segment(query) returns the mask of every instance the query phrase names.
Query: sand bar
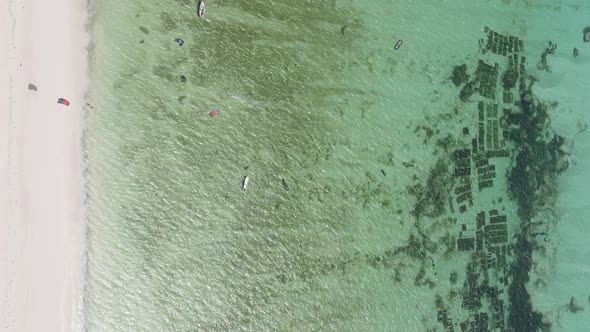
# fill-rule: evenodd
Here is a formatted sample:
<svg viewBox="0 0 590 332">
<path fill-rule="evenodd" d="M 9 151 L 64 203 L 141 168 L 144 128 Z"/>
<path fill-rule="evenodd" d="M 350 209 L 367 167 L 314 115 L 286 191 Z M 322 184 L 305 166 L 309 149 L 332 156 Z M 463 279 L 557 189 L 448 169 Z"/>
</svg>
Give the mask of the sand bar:
<svg viewBox="0 0 590 332">
<path fill-rule="evenodd" d="M 0 42 L 5 46 L 0 59 L 0 134 L 0 259 L 0 324 L 2 331 L 64 331 L 81 330 L 79 317 L 84 260 L 84 224 L 82 166 L 82 140 L 84 95 L 87 87 L 87 52 L 88 36 L 85 25 L 87 18 L 86 1 L 64 0 L 11 0 L 1 4 Z M 58 97 L 67 98 L 72 104 L 68 107 L 57 104 Z M 29 89 L 29 84 L 33 84 L 37 89 Z"/>
</svg>

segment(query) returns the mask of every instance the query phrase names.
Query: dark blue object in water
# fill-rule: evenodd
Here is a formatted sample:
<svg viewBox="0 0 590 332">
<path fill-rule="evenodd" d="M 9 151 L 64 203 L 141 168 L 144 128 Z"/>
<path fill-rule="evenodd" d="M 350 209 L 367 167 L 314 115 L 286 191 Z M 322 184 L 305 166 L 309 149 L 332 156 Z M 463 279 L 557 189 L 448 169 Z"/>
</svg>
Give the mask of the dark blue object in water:
<svg viewBox="0 0 590 332">
<path fill-rule="evenodd" d="M 184 40 L 180 39 L 181 38 L 176 38 L 175 40 L 179 46 L 182 46 L 184 44 Z"/>
<path fill-rule="evenodd" d="M 401 39 L 397 41 L 394 47 L 394 50 L 398 50 L 401 46 L 403 42 Z"/>
</svg>

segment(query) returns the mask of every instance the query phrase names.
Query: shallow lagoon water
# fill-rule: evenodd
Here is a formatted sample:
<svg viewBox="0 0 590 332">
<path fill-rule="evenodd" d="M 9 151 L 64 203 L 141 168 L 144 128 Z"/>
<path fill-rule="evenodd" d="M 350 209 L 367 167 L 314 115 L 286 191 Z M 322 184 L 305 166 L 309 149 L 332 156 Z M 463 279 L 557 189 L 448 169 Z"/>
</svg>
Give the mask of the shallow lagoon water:
<svg viewBox="0 0 590 332">
<path fill-rule="evenodd" d="M 461 306 L 460 294 L 471 254 L 458 252 L 455 242 L 464 221 L 503 198 L 502 211 L 511 218 L 510 233 L 518 235 L 517 206 L 507 198 L 507 183 L 501 179 L 470 208 L 468 218 L 444 204 L 442 216 L 416 218 L 417 189 L 447 178 L 430 176 L 441 164 L 451 177 L 453 150 L 471 143 L 461 133 L 464 126 L 478 132 L 475 105 L 459 100 L 459 89 L 448 80 L 454 66 L 466 63 L 473 76 L 480 54 L 477 46 L 485 27 L 529 41 L 524 12 L 554 9 L 502 2 L 466 6 L 466 0 L 439 3 L 330 1 L 320 3 L 300 1 L 208 1 L 206 19 L 196 17 L 194 2 L 158 3 L 99 1 L 95 29 L 94 87 L 91 95 L 88 138 L 89 240 L 85 314 L 87 331 L 206 331 L 327 330 L 350 331 L 443 330 L 436 295 L 449 297 L 447 309 L 457 327 L 472 314 Z M 529 54 L 531 71 L 542 49 L 534 39 Z M 241 182 L 246 174 L 251 179 L 248 191 L 242 191 Z M 496 167 L 508 169 L 511 160 L 503 160 Z M 216 118 L 207 115 L 214 109 L 222 110 Z M 399 50 L 393 50 L 398 38 L 404 41 Z M 174 38 L 186 41 L 179 47 Z M 451 283 L 453 271 L 459 281 Z"/>
</svg>

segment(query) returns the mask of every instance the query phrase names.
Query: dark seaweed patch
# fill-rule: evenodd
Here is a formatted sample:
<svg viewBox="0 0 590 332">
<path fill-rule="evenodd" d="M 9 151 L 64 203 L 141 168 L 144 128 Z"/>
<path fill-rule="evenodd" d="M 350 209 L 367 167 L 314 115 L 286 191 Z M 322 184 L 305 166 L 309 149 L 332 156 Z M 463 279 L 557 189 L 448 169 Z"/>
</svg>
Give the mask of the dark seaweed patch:
<svg viewBox="0 0 590 332">
<path fill-rule="evenodd" d="M 511 269 L 513 278 L 509 288 L 510 308 L 508 320 L 508 324 L 513 331 L 529 331 L 548 330 L 550 326 L 543 322 L 542 315 L 533 310 L 530 298 L 526 288 L 532 263 L 532 252 L 534 244 L 526 237 L 524 229 L 536 212 L 535 207 L 544 205 L 542 201 L 545 197 L 536 197 L 535 193 L 545 186 L 553 186 L 552 180 L 559 169 L 560 149 L 565 139 L 556 134 L 550 142 L 545 142 L 542 138 L 548 122 L 547 107 L 544 103 L 535 99 L 530 89 L 532 83 L 527 87 L 522 83 L 520 87 L 520 113 L 507 113 L 507 120 L 511 127 L 509 136 L 515 143 L 517 147 L 515 163 L 508 177 L 508 188 L 510 196 L 518 203 L 518 212 L 523 230 L 518 236 L 514 251 L 516 257 Z"/>
<path fill-rule="evenodd" d="M 532 263 L 532 250 L 530 242 L 526 240 L 524 235 L 520 234 L 514 248 L 516 255 L 516 260 L 512 266 L 511 273 L 513 278 L 509 288 L 510 308 L 508 318 L 508 324 L 512 331 L 549 331 L 550 325 L 543 322 L 543 315 L 533 310 L 529 294 L 526 289 L 526 285 L 529 279 L 529 273 Z"/>
<path fill-rule="evenodd" d="M 452 73 L 451 78 L 452 81 L 457 87 L 469 81 L 469 76 L 467 73 L 467 66 L 468 65 L 464 64 L 463 65 L 455 66 Z"/>
<path fill-rule="evenodd" d="M 548 45 L 541 55 L 541 58 L 537 64 L 537 69 L 542 70 L 549 72 L 551 72 L 550 67 L 547 62 L 547 55 L 554 54 L 557 47 L 557 45 L 550 41 L 549 40 Z"/>
<path fill-rule="evenodd" d="M 415 193 L 418 199 L 412 212 L 413 215 L 418 219 L 423 216 L 433 217 L 440 217 L 445 211 L 452 182 L 452 177 L 449 168 L 449 162 L 445 159 L 439 159 L 431 170 L 426 182 L 426 186 L 421 190 L 416 191 Z"/>
</svg>

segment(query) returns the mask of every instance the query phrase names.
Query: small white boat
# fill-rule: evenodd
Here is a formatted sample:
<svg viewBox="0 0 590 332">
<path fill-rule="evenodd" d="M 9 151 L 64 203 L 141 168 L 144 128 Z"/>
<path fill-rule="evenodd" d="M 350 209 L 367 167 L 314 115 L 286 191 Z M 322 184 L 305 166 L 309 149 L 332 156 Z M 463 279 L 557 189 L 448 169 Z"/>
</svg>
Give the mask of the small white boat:
<svg viewBox="0 0 590 332">
<path fill-rule="evenodd" d="M 202 18 L 204 17 L 205 13 L 205 2 L 202 0 L 200 0 L 198 3 L 197 12 L 198 16 Z"/>
<path fill-rule="evenodd" d="M 243 179 L 242 186 L 242 188 L 245 192 L 247 189 L 249 181 L 249 177 L 247 176 L 246 175 Z"/>
</svg>

